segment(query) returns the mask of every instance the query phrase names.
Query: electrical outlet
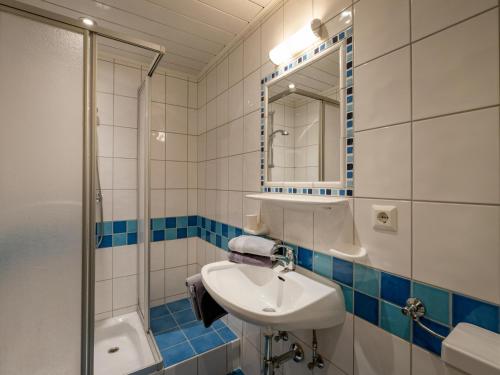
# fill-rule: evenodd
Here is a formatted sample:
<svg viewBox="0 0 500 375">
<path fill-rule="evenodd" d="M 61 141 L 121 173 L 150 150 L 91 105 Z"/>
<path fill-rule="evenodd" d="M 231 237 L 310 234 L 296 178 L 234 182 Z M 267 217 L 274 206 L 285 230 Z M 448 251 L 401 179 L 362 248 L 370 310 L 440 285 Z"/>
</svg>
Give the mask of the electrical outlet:
<svg viewBox="0 0 500 375">
<path fill-rule="evenodd" d="M 379 230 L 392 231 L 397 232 L 397 207 L 393 206 L 379 205 L 372 205 L 372 216 L 373 228 Z"/>
</svg>

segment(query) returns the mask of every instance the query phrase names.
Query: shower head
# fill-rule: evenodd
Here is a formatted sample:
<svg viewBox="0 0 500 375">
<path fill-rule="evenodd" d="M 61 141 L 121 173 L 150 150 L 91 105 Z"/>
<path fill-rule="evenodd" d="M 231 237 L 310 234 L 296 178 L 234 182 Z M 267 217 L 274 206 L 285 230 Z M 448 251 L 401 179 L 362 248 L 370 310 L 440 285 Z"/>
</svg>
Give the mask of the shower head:
<svg viewBox="0 0 500 375">
<path fill-rule="evenodd" d="M 289 132 L 285 130 L 280 129 L 273 131 L 269 136 L 269 138 L 273 138 L 275 135 L 279 133 L 280 134 L 284 136 L 288 136 L 289 134 Z"/>
</svg>

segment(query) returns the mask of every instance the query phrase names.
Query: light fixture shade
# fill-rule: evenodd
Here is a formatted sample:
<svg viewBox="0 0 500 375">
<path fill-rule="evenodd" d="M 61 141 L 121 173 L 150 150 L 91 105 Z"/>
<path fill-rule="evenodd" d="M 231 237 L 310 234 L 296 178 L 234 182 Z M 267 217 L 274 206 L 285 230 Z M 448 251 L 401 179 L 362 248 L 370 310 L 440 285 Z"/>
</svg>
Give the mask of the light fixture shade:
<svg viewBox="0 0 500 375">
<path fill-rule="evenodd" d="M 275 65 L 279 65 L 291 59 L 296 54 L 307 48 L 320 38 L 321 21 L 319 19 L 315 19 L 295 33 L 286 40 L 275 47 L 268 53 L 271 60 Z"/>
</svg>

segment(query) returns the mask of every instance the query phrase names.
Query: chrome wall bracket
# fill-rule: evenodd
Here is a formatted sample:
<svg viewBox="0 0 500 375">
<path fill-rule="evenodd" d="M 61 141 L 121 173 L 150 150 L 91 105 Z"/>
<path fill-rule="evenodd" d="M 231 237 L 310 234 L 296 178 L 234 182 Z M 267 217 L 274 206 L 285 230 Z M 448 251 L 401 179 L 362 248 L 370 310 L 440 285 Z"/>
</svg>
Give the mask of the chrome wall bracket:
<svg viewBox="0 0 500 375">
<path fill-rule="evenodd" d="M 409 317 L 424 330 L 430 334 L 440 339 L 440 340 L 444 340 L 446 337 L 434 331 L 423 324 L 419 319 L 424 316 L 426 311 L 425 307 L 422 301 L 417 298 L 411 297 L 407 299 L 406 304 L 401 310 L 402 314 Z"/>
</svg>

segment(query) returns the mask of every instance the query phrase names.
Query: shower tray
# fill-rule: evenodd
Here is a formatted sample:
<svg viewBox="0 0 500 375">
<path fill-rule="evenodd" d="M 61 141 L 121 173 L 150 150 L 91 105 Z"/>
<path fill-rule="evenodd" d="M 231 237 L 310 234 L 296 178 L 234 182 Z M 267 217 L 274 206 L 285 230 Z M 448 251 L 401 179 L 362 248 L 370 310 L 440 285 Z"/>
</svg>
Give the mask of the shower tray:
<svg viewBox="0 0 500 375">
<path fill-rule="evenodd" d="M 103 320 L 95 322 L 94 354 L 94 375 L 119 375 L 128 374 L 132 375 L 149 374 L 162 369 L 163 367 L 162 358 L 151 334 L 146 334 L 143 329 L 142 323 L 137 312 L 133 312 Z"/>
</svg>

